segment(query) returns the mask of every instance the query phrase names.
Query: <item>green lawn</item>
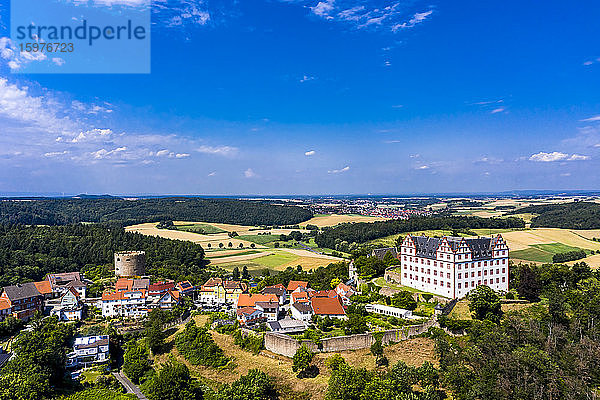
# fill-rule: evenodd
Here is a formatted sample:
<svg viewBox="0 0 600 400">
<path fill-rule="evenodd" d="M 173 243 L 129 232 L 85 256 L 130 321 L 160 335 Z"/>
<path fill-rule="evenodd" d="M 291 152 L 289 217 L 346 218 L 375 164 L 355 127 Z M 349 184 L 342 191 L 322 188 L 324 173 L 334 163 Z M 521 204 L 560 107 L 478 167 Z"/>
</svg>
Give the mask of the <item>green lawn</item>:
<svg viewBox="0 0 600 400">
<path fill-rule="evenodd" d="M 579 248 L 559 243 L 551 243 L 549 244 L 537 244 L 529 246 L 527 249 L 512 251 L 511 254 L 511 258 L 544 263 L 551 263 L 554 254 L 562 253 L 572 251 L 580 250 Z"/>
<path fill-rule="evenodd" d="M 280 235 L 276 235 L 270 234 L 272 235 L 241 235 L 236 237 L 237 239 L 249 241 L 260 245 L 265 245 L 269 243 L 277 241 L 280 239 Z"/>
<path fill-rule="evenodd" d="M 299 257 L 295 255 L 290 253 L 285 253 L 281 252 L 283 253 L 274 254 L 258 258 L 252 259 L 252 262 L 258 264 L 262 265 L 268 268 L 276 268 L 283 264 L 290 262 L 298 258 Z"/>
<path fill-rule="evenodd" d="M 176 225 L 177 230 L 185 231 L 190 232 L 201 234 L 214 234 L 227 232 L 227 231 L 208 224 L 202 223 L 197 224 L 181 225 Z"/>
<path fill-rule="evenodd" d="M 262 252 L 259 250 L 249 250 L 247 251 L 243 251 L 238 253 L 232 254 L 228 254 L 212 256 L 211 257 L 210 253 L 207 253 L 207 258 L 211 259 L 215 259 L 227 257 L 237 256 L 255 254 Z"/>
</svg>

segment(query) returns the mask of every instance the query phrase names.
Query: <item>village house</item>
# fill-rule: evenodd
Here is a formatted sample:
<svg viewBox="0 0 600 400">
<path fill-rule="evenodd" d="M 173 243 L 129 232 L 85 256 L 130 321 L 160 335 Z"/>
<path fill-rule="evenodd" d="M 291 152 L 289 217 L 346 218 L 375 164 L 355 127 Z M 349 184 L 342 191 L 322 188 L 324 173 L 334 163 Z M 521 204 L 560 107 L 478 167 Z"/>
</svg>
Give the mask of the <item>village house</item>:
<svg viewBox="0 0 600 400">
<path fill-rule="evenodd" d="M 289 301 L 292 293 L 297 291 L 301 291 L 303 288 L 305 291 L 308 287 L 308 282 L 304 281 L 290 281 L 287 286 L 286 291 L 286 295 Z"/>
<path fill-rule="evenodd" d="M 38 290 L 34 283 L 23 283 L 4 287 L 0 296 L 0 299 L 4 300 L 4 309 L 1 315 L 5 317 L 7 315 L 12 315 L 17 318 L 23 320 L 28 320 L 33 316 L 36 311 L 42 312 L 44 297 Z"/>
<path fill-rule="evenodd" d="M 343 305 L 347 306 L 351 303 L 351 299 L 350 301 L 351 296 L 355 295 L 356 291 L 350 286 L 346 284 L 342 283 L 341 283 L 337 285 L 335 289 L 334 289 L 339 296 L 342 301 Z"/>
<path fill-rule="evenodd" d="M 80 298 L 80 293 L 75 288 L 71 287 L 62 295 L 57 303 L 53 304 L 52 301 L 48 301 L 48 305 L 51 307 L 50 316 L 57 316 L 60 321 L 75 321 L 83 319 L 83 310 L 84 308 L 83 303 Z"/>
<path fill-rule="evenodd" d="M 261 309 L 257 308 L 249 307 L 241 307 L 236 310 L 238 321 L 240 325 L 247 326 L 251 326 L 256 324 L 261 323 L 266 321 L 266 317 L 263 313 Z"/>
<path fill-rule="evenodd" d="M 173 282 L 166 282 L 162 281 L 151 284 L 148 278 L 135 279 L 119 278 L 115 285 L 115 291 L 111 292 L 103 292 L 101 302 L 102 315 L 105 317 L 115 317 L 120 316 L 130 318 L 137 318 L 146 316 L 152 308 L 171 309 L 182 301 L 180 291 L 174 289 L 178 285 Z"/>
<path fill-rule="evenodd" d="M 269 286 L 265 287 L 262 291 L 263 294 L 275 294 L 279 299 L 279 304 L 281 305 L 285 304 L 287 296 L 287 292 L 286 287 L 281 284 L 276 284 L 278 285 Z"/>
<path fill-rule="evenodd" d="M 293 318 L 300 321 L 308 321 L 312 318 L 313 312 L 311 304 L 308 302 L 303 303 L 297 302 L 293 304 L 290 307 L 292 319 Z"/>
<path fill-rule="evenodd" d="M 177 282 L 175 289 L 182 295 L 185 296 L 193 296 L 195 292 L 195 287 L 188 281 Z"/>
<path fill-rule="evenodd" d="M 75 289 L 79 294 L 81 299 L 85 299 L 87 286 L 86 280 L 81 272 L 70 272 L 66 273 L 60 273 L 48 274 L 45 280 L 49 282 L 52 292 L 52 297 L 60 297 L 71 288 Z"/>
<path fill-rule="evenodd" d="M 215 304 L 236 304 L 240 295 L 246 291 L 248 286 L 244 283 L 236 281 L 224 281 L 220 278 L 210 278 L 200 289 L 199 298 L 201 302 Z"/>
<path fill-rule="evenodd" d="M 67 354 L 67 367 L 86 367 L 91 364 L 107 362 L 110 360 L 110 340 L 108 335 L 101 335 L 97 336 L 77 337 L 73 346 L 73 352 Z"/>
<path fill-rule="evenodd" d="M 314 297 L 311 301 L 311 305 L 313 312 L 313 314 L 320 317 L 324 317 L 328 316 L 331 318 L 347 319 L 346 314 L 344 308 L 342 304 L 338 298 L 324 297 Z"/>
</svg>

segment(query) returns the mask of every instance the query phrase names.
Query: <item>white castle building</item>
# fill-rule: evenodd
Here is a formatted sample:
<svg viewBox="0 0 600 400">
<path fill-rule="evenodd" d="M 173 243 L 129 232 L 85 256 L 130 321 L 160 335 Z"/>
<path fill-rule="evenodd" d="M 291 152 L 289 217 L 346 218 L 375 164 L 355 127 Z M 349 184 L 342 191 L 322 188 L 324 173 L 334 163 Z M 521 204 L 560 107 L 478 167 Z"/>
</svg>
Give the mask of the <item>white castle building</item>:
<svg viewBox="0 0 600 400">
<path fill-rule="evenodd" d="M 508 291 L 508 269 L 509 249 L 501 235 L 490 237 L 467 238 L 446 236 L 441 238 L 408 235 L 404 240 L 400 250 L 401 272 L 401 283 L 406 286 L 450 298 L 460 298 L 479 285 L 486 285 L 497 291 Z"/>
</svg>

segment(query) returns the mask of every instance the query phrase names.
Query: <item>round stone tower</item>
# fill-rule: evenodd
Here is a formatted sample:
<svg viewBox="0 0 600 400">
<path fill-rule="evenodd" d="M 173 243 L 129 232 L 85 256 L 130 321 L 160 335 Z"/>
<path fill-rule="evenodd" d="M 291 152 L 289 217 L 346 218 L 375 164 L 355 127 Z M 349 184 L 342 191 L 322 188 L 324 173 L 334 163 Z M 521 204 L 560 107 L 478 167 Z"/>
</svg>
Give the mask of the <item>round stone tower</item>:
<svg viewBox="0 0 600 400">
<path fill-rule="evenodd" d="M 114 254 L 115 275 L 118 277 L 122 277 L 145 276 L 145 268 L 146 256 L 144 251 L 127 251 L 125 252 L 118 252 Z"/>
</svg>

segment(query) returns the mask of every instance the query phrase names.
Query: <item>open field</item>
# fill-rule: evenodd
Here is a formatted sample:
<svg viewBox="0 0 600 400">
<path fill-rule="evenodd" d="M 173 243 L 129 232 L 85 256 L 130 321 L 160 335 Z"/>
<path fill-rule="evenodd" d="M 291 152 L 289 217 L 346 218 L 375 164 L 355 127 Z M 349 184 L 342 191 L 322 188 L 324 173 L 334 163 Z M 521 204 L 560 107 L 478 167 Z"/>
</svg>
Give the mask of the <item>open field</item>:
<svg viewBox="0 0 600 400">
<path fill-rule="evenodd" d="M 570 246 L 560 243 L 551 243 L 549 244 L 535 244 L 526 249 L 514 251 L 511 253 L 512 257 L 516 259 L 548 263 L 552 263 L 553 255 L 561 253 L 579 250 L 579 248 Z"/>
<path fill-rule="evenodd" d="M 207 259 L 213 264 L 223 268 L 232 270 L 236 265 L 241 269 L 245 264 L 251 272 L 267 268 L 273 270 L 283 270 L 290 266 L 295 267 L 300 264 L 306 269 L 316 268 L 343 259 L 323 254 L 318 254 L 299 248 L 273 248 L 271 243 L 278 239 L 281 234 L 288 235 L 294 229 L 278 229 L 266 230 L 255 227 L 226 224 L 208 224 L 200 222 L 185 222 L 177 221 L 173 223 L 178 226 L 200 226 L 204 229 L 208 226 L 221 231 L 221 233 L 201 234 L 187 231 L 158 229 L 155 223 L 146 223 L 126 227 L 127 231 L 178 240 L 185 240 L 200 244 L 205 250 Z M 234 231 L 240 235 L 230 239 L 227 232 Z M 269 235 L 257 235 L 260 233 L 272 233 Z M 218 247 L 222 244 L 223 248 Z M 252 244 L 255 248 L 251 249 Z"/>
<path fill-rule="evenodd" d="M 186 231 L 195 233 L 204 234 L 210 234 L 225 233 L 226 231 L 211 225 L 203 223 L 195 223 L 197 224 L 180 225 L 176 225 L 178 231 L 179 230 Z"/>
<path fill-rule="evenodd" d="M 247 374 L 250 369 L 260 369 L 273 377 L 281 393 L 281 399 L 324 399 L 330 372 L 325 365 L 325 360 L 335 353 L 318 353 L 315 357 L 313 363 L 319 368 L 320 374 L 314 378 L 298 379 L 292 369 L 292 363 L 291 359 L 266 352 L 256 355 L 243 350 L 235 344 L 231 336 L 211 331 L 214 340 L 224 351 L 227 356 L 233 358 L 236 368 L 219 370 L 213 368 L 200 366 L 192 366 L 180 356 L 174 347 L 172 351 L 176 358 L 187 365 L 194 376 L 213 387 L 223 383 L 231 383 L 243 375 Z M 384 348 L 384 353 L 388 358 L 391 366 L 399 361 L 403 361 L 410 365 L 419 366 L 426 361 L 432 362 L 437 367 L 433 340 L 425 338 L 413 338 Z M 357 367 L 375 368 L 375 359 L 370 353 L 369 348 L 360 350 L 340 352 L 348 364 Z M 204 324 L 207 320 L 207 315 L 194 317 L 198 325 Z M 156 358 L 156 363 L 164 363 L 169 355 L 163 354 Z M 174 343 L 174 334 L 167 339 L 167 343 Z M 178 332 L 184 328 L 179 326 Z M 298 397 L 301 393 L 305 396 Z"/>
<path fill-rule="evenodd" d="M 341 223 L 358 222 L 370 222 L 383 221 L 387 218 L 378 217 L 374 217 L 361 215 L 351 215 L 329 214 L 318 214 L 309 220 L 300 224 L 300 226 L 304 227 L 309 224 L 321 227 L 333 226 L 337 225 Z"/>
</svg>

